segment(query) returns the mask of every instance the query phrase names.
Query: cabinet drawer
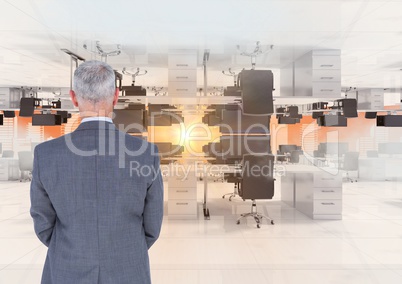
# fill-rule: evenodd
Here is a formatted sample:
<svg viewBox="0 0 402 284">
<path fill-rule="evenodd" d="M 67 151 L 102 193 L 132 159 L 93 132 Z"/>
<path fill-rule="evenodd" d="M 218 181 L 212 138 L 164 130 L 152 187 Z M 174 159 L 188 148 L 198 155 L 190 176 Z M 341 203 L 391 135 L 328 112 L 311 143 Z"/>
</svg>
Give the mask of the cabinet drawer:
<svg viewBox="0 0 402 284">
<path fill-rule="evenodd" d="M 312 75 L 312 81 L 317 82 L 340 82 L 341 80 L 341 71 L 339 70 L 326 70 L 322 69 L 324 70 L 313 70 Z"/>
<path fill-rule="evenodd" d="M 196 185 L 196 177 L 194 172 L 190 172 L 188 175 L 184 174 L 175 176 L 170 176 L 168 179 L 168 186 L 174 188 L 178 188 L 195 187 Z"/>
<path fill-rule="evenodd" d="M 8 174 L 6 173 L 0 173 L 0 180 L 2 181 L 4 181 L 8 180 Z"/>
<path fill-rule="evenodd" d="M 329 187 L 333 188 L 342 187 L 342 177 L 340 174 L 336 175 L 333 175 L 329 173 L 323 172 L 315 172 L 314 175 L 314 182 L 313 186 L 318 188 L 323 187 Z"/>
<path fill-rule="evenodd" d="M 314 197 L 315 201 L 317 199 L 342 199 L 342 189 L 341 187 L 335 188 L 327 187 L 323 187 L 325 188 L 314 188 Z"/>
<path fill-rule="evenodd" d="M 195 82 L 197 78 L 197 73 L 196 69 L 191 69 L 187 70 L 179 69 L 181 70 L 172 69 L 174 70 L 169 70 L 168 78 L 169 82 L 177 82 L 175 81 L 182 82 Z"/>
<path fill-rule="evenodd" d="M 197 55 L 193 54 L 172 54 L 168 55 L 168 65 L 169 69 L 193 69 L 197 68 Z"/>
<path fill-rule="evenodd" d="M 197 87 L 197 86 L 195 82 L 179 82 L 169 81 L 168 86 L 168 90 L 169 96 L 172 95 L 184 95 L 188 94 L 192 95 L 196 95 Z"/>
<path fill-rule="evenodd" d="M 331 70 L 341 69 L 341 60 L 340 56 L 313 56 L 313 60 L 312 69 L 333 69 Z"/>
<path fill-rule="evenodd" d="M 314 214 L 341 214 L 342 212 L 342 200 L 334 200 L 328 199 L 330 200 L 314 200 Z"/>
<path fill-rule="evenodd" d="M 181 199 L 179 200 L 188 199 L 197 199 L 197 192 L 196 187 L 182 188 L 170 187 L 169 185 L 168 190 L 168 196 L 169 200 L 172 199 Z"/>
<path fill-rule="evenodd" d="M 341 98 L 341 83 L 339 82 L 313 82 L 312 92 L 312 96 L 317 97 L 337 97 Z"/>
<path fill-rule="evenodd" d="M 169 200 L 168 203 L 168 214 L 171 215 L 197 215 L 197 200 Z"/>
</svg>

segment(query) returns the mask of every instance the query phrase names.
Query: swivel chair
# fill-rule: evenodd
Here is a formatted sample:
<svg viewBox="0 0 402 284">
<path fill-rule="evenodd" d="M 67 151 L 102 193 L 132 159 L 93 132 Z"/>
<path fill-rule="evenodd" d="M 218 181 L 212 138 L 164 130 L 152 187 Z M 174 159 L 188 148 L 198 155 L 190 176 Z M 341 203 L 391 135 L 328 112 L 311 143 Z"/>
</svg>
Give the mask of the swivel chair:
<svg viewBox="0 0 402 284">
<path fill-rule="evenodd" d="M 346 152 L 344 156 L 342 170 L 346 171 L 347 181 L 353 182 L 357 182 L 357 179 L 354 179 L 350 178 L 349 173 L 349 171 L 358 171 L 358 164 L 359 152 Z"/>
<path fill-rule="evenodd" d="M 287 159 L 286 158 L 285 153 L 282 152 L 278 150 L 277 152 L 277 156 L 276 158 L 277 162 L 286 162 Z"/>
<path fill-rule="evenodd" d="M 19 153 L 18 151 L 19 166 L 20 172 L 21 170 L 20 182 L 29 180 L 30 181 L 32 180 L 33 160 L 33 155 L 31 151 L 20 151 Z"/>
<path fill-rule="evenodd" d="M 273 226 L 274 220 L 268 216 L 262 214 L 257 211 L 256 199 L 271 199 L 274 195 L 274 180 L 273 175 L 274 159 L 274 155 L 261 154 L 263 155 L 244 155 L 242 165 L 243 165 L 241 185 L 239 191 L 239 195 L 244 199 L 252 199 L 251 212 L 242 214 L 237 220 L 237 224 L 240 224 L 241 218 L 253 217 L 257 225 L 259 229 L 262 219 L 267 219 Z"/>
<path fill-rule="evenodd" d="M 232 183 L 234 183 L 234 191 L 229 193 L 224 194 L 222 197 L 224 200 L 225 196 L 229 195 L 229 201 L 231 201 L 233 197 L 239 196 L 239 192 L 241 180 L 241 174 L 239 173 L 224 173 L 224 178 L 227 182 Z"/>
<path fill-rule="evenodd" d="M 14 156 L 14 151 L 10 150 L 4 150 L 2 154 L 2 158 L 13 158 Z"/>
<path fill-rule="evenodd" d="M 290 153 L 289 162 L 293 164 L 299 163 L 300 159 L 300 156 L 303 152 L 300 150 L 295 150 Z"/>
</svg>

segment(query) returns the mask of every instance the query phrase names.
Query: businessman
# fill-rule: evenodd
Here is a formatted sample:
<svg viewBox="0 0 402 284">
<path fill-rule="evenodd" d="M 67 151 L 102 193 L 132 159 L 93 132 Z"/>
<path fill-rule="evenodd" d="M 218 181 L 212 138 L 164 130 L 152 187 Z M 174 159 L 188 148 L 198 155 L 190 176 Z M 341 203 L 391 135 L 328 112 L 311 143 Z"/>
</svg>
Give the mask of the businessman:
<svg viewBox="0 0 402 284">
<path fill-rule="evenodd" d="M 35 148 L 33 176 L 31 186 L 31 215 L 33 219 L 35 232 L 42 243 L 48 247 L 47 255 L 42 276 L 42 284 L 151 284 L 148 250 L 158 238 L 161 227 L 163 212 L 163 186 L 156 146 L 141 139 L 130 136 L 118 130 L 112 122 L 113 107 L 117 102 L 119 93 L 115 85 L 115 75 L 113 70 L 108 64 L 97 61 L 89 61 L 79 65 L 74 74 L 74 87 L 70 94 L 73 104 L 79 108 L 82 119 L 81 123 L 75 131 L 59 138 L 40 144 Z M 144 170 L 131 171 L 130 167 L 134 163 L 140 164 Z"/>
</svg>

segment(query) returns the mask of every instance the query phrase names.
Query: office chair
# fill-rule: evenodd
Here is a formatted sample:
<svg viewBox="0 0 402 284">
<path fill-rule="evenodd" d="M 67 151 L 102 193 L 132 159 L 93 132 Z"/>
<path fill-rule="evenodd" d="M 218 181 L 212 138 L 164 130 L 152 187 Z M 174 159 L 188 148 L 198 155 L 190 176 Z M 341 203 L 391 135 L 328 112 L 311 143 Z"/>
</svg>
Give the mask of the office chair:
<svg viewBox="0 0 402 284">
<path fill-rule="evenodd" d="M 344 156 L 342 170 L 346 171 L 347 181 L 353 182 L 357 182 L 357 179 L 353 179 L 349 177 L 349 171 L 358 171 L 358 164 L 359 152 L 346 152 Z"/>
<path fill-rule="evenodd" d="M 241 178 L 241 174 L 239 173 L 224 173 L 224 180 L 225 180 L 229 183 L 234 183 L 234 188 L 233 192 L 230 192 L 223 195 L 222 198 L 224 199 L 226 195 L 229 195 L 229 201 L 231 201 L 233 197 L 240 196 L 239 193 Z"/>
<path fill-rule="evenodd" d="M 2 154 L 2 158 L 13 158 L 14 156 L 14 151 L 10 150 L 4 150 Z"/>
<path fill-rule="evenodd" d="M 286 162 L 286 158 L 287 158 L 284 153 L 278 150 L 277 153 L 278 157 L 277 155 L 276 160 L 278 162 Z"/>
<path fill-rule="evenodd" d="M 19 166 L 20 172 L 21 170 L 20 182 L 29 180 L 30 181 L 32 180 L 33 160 L 33 153 L 30 151 L 20 151 L 19 153 L 18 151 Z M 24 174 L 28 173 L 28 175 L 27 176 Z"/>
<path fill-rule="evenodd" d="M 263 154 L 261 155 L 244 155 L 242 166 L 243 166 L 241 183 L 239 190 L 239 195 L 244 199 L 252 199 L 251 212 L 242 214 L 237 220 L 237 224 L 240 224 L 241 218 L 253 217 L 257 225 L 259 229 L 262 219 L 267 219 L 273 226 L 274 220 L 268 216 L 262 214 L 257 211 L 256 199 L 271 199 L 274 195 L 274 180 L 273 176 L 274 156 Z"/>
<path fill-rule="evenodd" d="M 290 153 L 289 162 L 294 164 L 299 163 L 300 159 L 300 154 L 301 156 L 302 152 L 301 150 L 295 150 Z"/>
<path fill-rule="evenodd" d="M 374 150 L 368 150 L 366 153 L 367 157 L 370 158 L 378 158 L 378 151 Z"/>
</svg>

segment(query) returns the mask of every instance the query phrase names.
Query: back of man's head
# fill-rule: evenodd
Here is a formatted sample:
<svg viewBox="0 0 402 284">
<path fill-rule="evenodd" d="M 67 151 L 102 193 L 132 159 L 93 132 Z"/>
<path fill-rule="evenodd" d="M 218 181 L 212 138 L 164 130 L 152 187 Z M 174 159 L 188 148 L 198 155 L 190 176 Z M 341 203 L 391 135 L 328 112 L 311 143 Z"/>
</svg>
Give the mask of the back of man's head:
<svg viewBox="0 0 402 284">
<path fill-rule="evenodd" d="M 114 70 L 107 63 L 99 61 L 86 61 L 78 66 L 74 73 L 74 80 L 73 89 L 76 95 L 77 99 L 81 103 L 86 102 L 95 103 L 112 103 L 116 91 L 115 76 Z"/>
</svg>

